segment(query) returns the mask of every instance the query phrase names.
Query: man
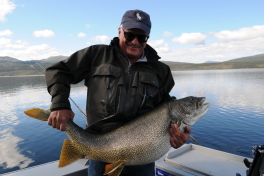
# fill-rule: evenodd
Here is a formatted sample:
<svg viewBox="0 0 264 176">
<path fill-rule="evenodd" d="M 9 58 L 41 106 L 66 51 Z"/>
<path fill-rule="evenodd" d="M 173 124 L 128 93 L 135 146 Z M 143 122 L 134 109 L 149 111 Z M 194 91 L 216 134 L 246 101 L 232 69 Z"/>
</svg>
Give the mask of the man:
<svg viewBox="0 0 264 176">
<path fill-rule="evenodd" d="M 93 133 L 104 133 L 110 131 L 119 127 L 138 116 L 171 99 L 169 93 L 174 85 L 172 74 L 168 66 L 158 61 L 160 59 L 155 50 L 146 43 L 149 37 L 151 26 L 150 18 L 148 14 L 139 10 L 130 10 L 125 13 L 122 19 L 120 27 L 118 29 L 118 37 L 114 38 L 109 45 L 94 45 L 76 52 L 66 60 L 55 64 L 46 70 L 46 79 L 48 90 L 52 97 L 52 101 L 51 114 L 48 120 L 49 125 L 62 131 L 66 130 L 67 121 L 74 118 L 74 114 L 71 110 L 68 99 L 70 91 L 70 84 L 75 84 L 85 79 L 85 84 L 88 88 L 87 101 L 87 106 L 86 110 L 87 114 L 88 130 Z M 126 166 L 121 174 L 128 175 L 137 175 L 152 176 L 155 174 L 154 167 L 154 163 L 141 166 Z M 188 127 L 178 137 L 177 133 L 178 125 L 171 125 L 170 131 L 171 137 L 170 141 L 173 148 L 178 148 L 188 140 L 190 133 L 190 128 Z M 105 163 L 98 161 L 89 160 L 88 176 L 102 176 L 104 171 Z"/>
</svg>

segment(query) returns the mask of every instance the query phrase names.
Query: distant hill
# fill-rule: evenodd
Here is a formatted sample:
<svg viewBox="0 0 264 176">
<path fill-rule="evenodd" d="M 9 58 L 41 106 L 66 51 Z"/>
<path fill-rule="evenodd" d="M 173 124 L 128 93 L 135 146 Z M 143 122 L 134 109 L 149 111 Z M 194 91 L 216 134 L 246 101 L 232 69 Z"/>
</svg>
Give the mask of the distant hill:
<svg viewBox="0 0 264 176">
<path fill-rule="evenodd" d="M 184 62 L 180 62 L 166 61 L 161 61 L 164 63 L 168 65 L 173 65 L 184 64 L 188 64 L 190 63 Z"/>
<path fill-rule="evenodd" d="M 244 62 L 226 62 L 210 63 L 206 63 L 196 64 L 190 63 L 172 64 L 168 64 L 168 65 L 172 71 L 191 70 L 207 70 L 226 69 L 236 69 L 255 68 L 264 68 L 264 61 L 246 61 Z"/>
<path fill-rule="evenodd" d="M 264 54 L 260 54 L 258 55 L 252 56 L 234 59 L 223 62 L 208 61 L 205 63 L 198 64 L 190 63 L 180 62 L 162 61 L 170 67 L 172 71 L 187 70 L 201 70 L 224 69 L 230 69 L 253 68 L 264 68 Z M 67 59 L 67 56 L 58 56 L 50 57 L 46 59 L 40 60 L 22 61 L 11 57 L 5 56 L 0 58 L 0 76 L 6 76 L 29 75 L 35 75 L 44 74 L 44 70 L 48 67 L 57 62 L 62 60 Z"/>
<path fill-rule="evenodd" d="M 6 61 L 9 62 L 19 62 L 20 60 L 10 57 L 6 56 L 2 57 L 0 57 L 0 62 Z"/>
<path fill-rule="evenodd" d="M 238 62 L 253 61 L 264 61 L 264 54 L 261 54 L 257 55 L 251 56 L 239 58 L 226 61 L 224 62 Z"/>
<path fill-rule="evenodd" d="M 10 57 L 6 56 L 2 57 L 4 56 L 0 56 L 0 62 L 4 61 L 9 62 L 13 62 L 28 63 L 33 63 L 37 62 L 42 63 L 46 62 L 55 63 L 59 61 L 64 60 L 68 58 L 68 56 L 55 56 L 47 58 L 48 59 L 36 60 L 24 61 Z"/>
<path fill-rule="evenodd" d="M 206 63 L 219 63 L 219 61 L 205 61 L 207 62 L 203 62 Z"/>
<path fill-rule="evenodd" d="M 41 62 L 56 62 L 67 59 L 69 57 L 67 56 L 52 56 L 54 57 L 50 57 L 46 59 L 41 60 Z"/>
<path fill-rule="evenodd" d="M 4 57 L 0 57 L 0 76 L 7 76 L 26 75 L 40 75 L 44 74 L 44 70 L 48 67 L 57 62 L 61 60 L 63 60 L 67 58 L 66 56 L 58 56 L 47 58 L 49 59 L 38 60 L 22 61 L 11 57 L 5 56 Z"/>
</svg>

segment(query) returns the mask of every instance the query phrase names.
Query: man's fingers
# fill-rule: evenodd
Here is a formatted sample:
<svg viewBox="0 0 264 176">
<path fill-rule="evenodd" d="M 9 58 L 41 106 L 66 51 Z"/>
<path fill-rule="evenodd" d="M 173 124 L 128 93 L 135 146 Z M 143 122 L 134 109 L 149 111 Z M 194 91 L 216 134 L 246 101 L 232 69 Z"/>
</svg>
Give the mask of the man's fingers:
<svg viewBox="0 0 264 176">
<path fill-rule="evenodd" d="M 47 123 L 54 128 L 59 129 L 57 130 L 65 131 L 66 129 L 67 123 L 69 119 L 73 119 L 74 117 L 74 113 L 70 110 L 57 110 L 59 111 L 55 111 L 51 112 L 50 116 Z"/>
<path fill-rule="evenodd" d="M 50 117 L 49 115 L 48 122 L 47 121 L 48 125 L 52 126 L 53 122 L 53 120 L 52 120 L 56 115 L 58 113 L 54 112 L 51 112 Z"/>
<path fill-rule="evenodd" d="M 173 137 L 174 136 L 177 135 L 178 131 L 178 126 L 175 124 L 171 124 L 170 133 Z"/>
<path fill-rule="evenodd" d="M 60 126 L 59 130 L 61 131 L 65 131 L 66 129 L 67 123 L 61 123 Z"/>
<path fill-rule="evenodd" d="M 60 129 L 61 122 L 57 120 L 56 123 L 56 127 L 59 131 Z"/>
<path fill-rule="evenodd" d="M 183 132 L 181 131 L 179 135 L 178 133 L 178 129 L 179 131 L 178 125 L 174 124 L 171 124 L 169 131 L 170 133 L 171 138 L 170 139 L 171 146 L 175 148 L 178 148 L 188 141 L 191 131 L 191 128 L 188 126 L 185 127 Z"/>
<path fill-rule="evenodd" d="M 184 130 L 185 133 L 189 133 L 190 135 L 191 131 L 191 128 L 188 126 L 186 126 Z"/>
<path fill-rule="evenodd" d="M 57 128 L 57 121 L 56 117 L 52 117 L 51 121 L 52 119 L 52 126 L 53 128 Z"/>
<path fill-rule="evenodd" d="M 170 133 L 170 137 L 171 135 L 170 142 L 171 146 L 175 148 L 178 148 L 179 144 L 178 128 L 179 127 L 175 124 L 171 124 L 170 131 L 169 129 Z"/>
<path fill-rule="evenodd" d="M 49 116 L 47 123 L 48 125 L 52 125 L 52 121 L 50 117 Z"/>
<path fill-rule="evenodd" d="M 183 130 L 185 131 L 181 133 L 181 138 L 184 143 L 186 143 L 188 140 L 190 136 L 191 130 L 191 128 L 189 127 L 187 127 Z"/>
<path fill-rule="evenodd" d="M 71 114 L 71 118 L 73 121 L 73 119 L 75 115 L 73 111 Z"/>
<path fill-rule="evenodd" d="M 172 147 L 176 148 L 177 146 L 177 145 L 174 139 L 172 138 L 170 138 L 170 143 Z"/>
</svg>

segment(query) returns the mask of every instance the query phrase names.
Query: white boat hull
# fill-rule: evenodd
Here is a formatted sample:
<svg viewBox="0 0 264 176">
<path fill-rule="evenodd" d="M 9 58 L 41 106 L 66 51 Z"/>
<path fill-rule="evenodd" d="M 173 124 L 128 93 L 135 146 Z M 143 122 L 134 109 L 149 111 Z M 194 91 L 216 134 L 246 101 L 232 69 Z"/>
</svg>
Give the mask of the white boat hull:
<svg viewBox="0 0 264 176">
<path fill-rule="evenodd" d="M 244 157 L 208 148 L 192 144 L 186 144 L 178 149 L 171 149 L 168 153 L 158 160 L 155 163 L 156 176 L 206 176 L 210 175 L 217 176 L 235 176 L 238 172 L 242 176 L 246 176 L 246 168 L 243 162 Z M 3 176 L 45 176 L 49 175 L 56 176 L 87 176 L 87 165 L 85 165 L 87 159 L 81 159 L 65 167 L 58 168 L 58 161 L 51 162 L 36 166 L 20 170 L 0 175 Z M 248 160 L 252 162 L 252 158 Z"/>
</svg>

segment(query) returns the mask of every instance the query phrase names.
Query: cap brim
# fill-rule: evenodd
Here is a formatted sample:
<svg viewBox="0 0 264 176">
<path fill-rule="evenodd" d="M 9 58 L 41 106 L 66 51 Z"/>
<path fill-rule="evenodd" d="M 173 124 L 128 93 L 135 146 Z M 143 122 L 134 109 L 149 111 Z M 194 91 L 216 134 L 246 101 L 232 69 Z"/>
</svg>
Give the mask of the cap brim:
<svg viewBox="0 0 264 176">
<path fill-rule="evenodd" d="M 133 21 L 128 21 L 130 22 L 126 22 L 122 23 L 122 27 L 125 29 L 138 28 L 142 30 L 148 35 L 150 34 L 150 27 L 147 25 L 143 23 L 135 21 L 131 22 Z"/>
</svg>

